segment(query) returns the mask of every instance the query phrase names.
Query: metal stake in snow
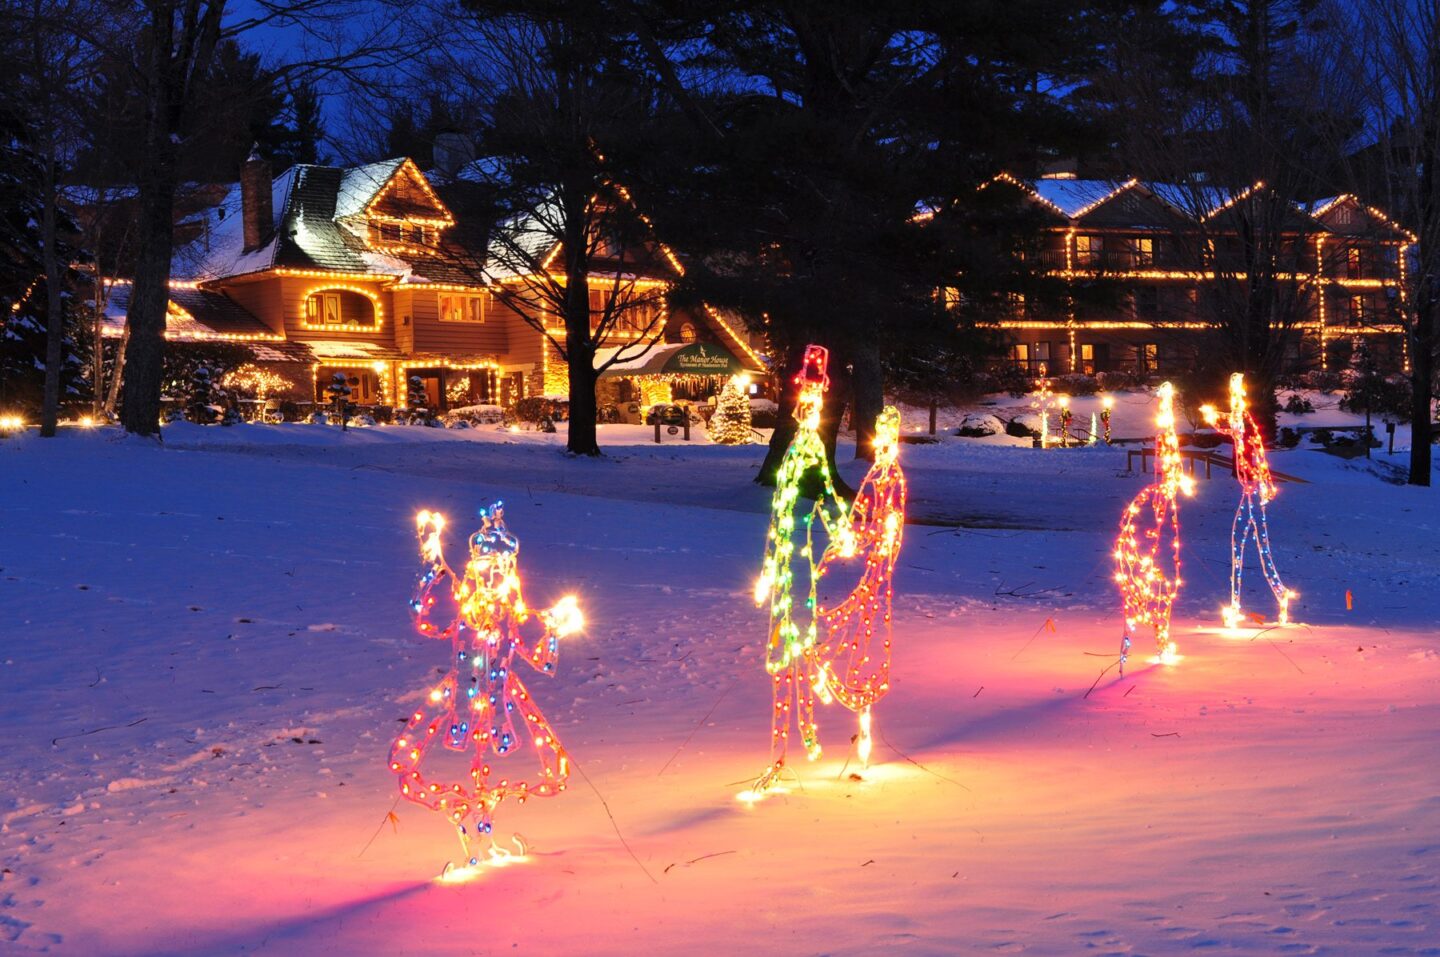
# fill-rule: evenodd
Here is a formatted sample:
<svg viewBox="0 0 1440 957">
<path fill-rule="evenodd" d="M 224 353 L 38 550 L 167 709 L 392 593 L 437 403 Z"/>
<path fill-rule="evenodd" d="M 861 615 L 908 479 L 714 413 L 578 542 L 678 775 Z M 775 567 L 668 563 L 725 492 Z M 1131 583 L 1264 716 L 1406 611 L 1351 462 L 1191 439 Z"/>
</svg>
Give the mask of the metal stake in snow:
<svg viewBox="0 0 1440 957">
<path fill-rule="evenodd" d="M 773 680 L 771 763 L 747 794 L 761 796 L 784 769 L 793 711 L 809 759 L 817 759 L 821 753 L 814 713 L 815 689 L 824 687 L 824 677 L 817 672 L 814 652 L 817 641 L 817 590 L 821 572 L 814 549 L 814 522 L 818 518 L 828 537 L 827 553 L 832 548 L 845 558 L 856 553 L 847 505 L 836 493 L 823 441 L 818 432 L 828 378 L 828 349 L 809 344 L 802 367 L 794 379 L 800 388 L 794 414 L 799 426 L 777 472 L 764 560 L 753 594 L 757 605 L 770 604 L 770 634 L 765 665 Z M 803 478 L 813 469 L 819 474 L 824 489 L 804 516 L 804 543 L 800 551 L 810 582 L 803 630 L 795 619 L 792 593 L 797 503 Z"/>
<path fill-rule="evenodd" d="M 1184 474 L 1175 429 L 1173 384 L 1165 381 L 1158 390 L 1160 406 L 1156 419 L 1156 479 L 1129 503 L 1122 515 L 1114 553 L 1116 564 L 1115 578 L 1121 595 L 1125 623 L 1118 669 L 1123 676 L 1133 634 L 1143 624 L 1153 628 L 1160 662 L 1173 662 L 1177 651 L 1170 635 L 1171 612 L 1180 587 L 1180 530 L 1177 494 L 1193 495 L 1194 480 Z"/>
<path fill-rule="evenodd" d="M 502 502 L 481 510 L 482 528 L 469 540 L 469 559 L 459 575 L 446 563 L 440 537 L 446 523 L 442 515 L 422 510 L 416 518 L 422 556 L 428 567 L 420 579 L 411 605 L 416 628 L 423 636 L 450 640 L 452 667 L 412 715 L 406 727 L 391 747 L 389 766 L 398 776 L 403 797 L 444 814 L 456 825 L 468 868 L 482 863 L 476 840 L 485 836 L 487 862 L 502 863 L 512 855 L 490 842 L 494 809 L 508 796 L 522 803 L 530 796 L 551 796 L 565 790 L 570 767 L 565 750 L 513 667 L 517 655 L 542 674 L 553 674 L 561 639 L 580 631 L 585 623 L 574 597 L 567 596 L 537 616 L 543 630 L 531 643 L 520 631 L 532 616 L 523 599 L 517 565 L 519 542 L 505 527 Z M 428 751 L 438 739 L 449 751 L 472 751 L 468 781 L 444 783 L 427 779 L 420 770 Z M 501 761 L 523 748 L 524 743 L 514 724 L 518 718 L 540 762 L 538 776 L 529 782 L 503 773 L 493 782 L 491 759 Z M 441 629 L 432 620 L 437 588 L 447 579 L 458 613 Z"/>
<path fill-rule="evenodd" d="M 1230 376 L 1229 388 L 1230 408 L 1223 421 L 1214 407 L 1207 405 L 1201 409 L 1205 422 L 1222 435 L 1230 437 L 1234 444 L 1235 474 L 1241 489 L 1241 497 L 1232 523 L 1231 550 L 1230 602 L 1221 612 L 1227 628 L 1236 629 L 1243 619 L 1240 602 L 1245 555 L 1249 538 L 1253 537 L 1260 557 L 1262 572 L 1279 605 L 1278 622 L 1283 625 L 1288 623 L 1288 605 L 1297 594 L 1286 587 L 1278 574 L 1271 551 L 1266 506 L 1278 492 L 1270 471 L 1261 433 L 1247 409 L 1243 372 Z"/>
</svg>

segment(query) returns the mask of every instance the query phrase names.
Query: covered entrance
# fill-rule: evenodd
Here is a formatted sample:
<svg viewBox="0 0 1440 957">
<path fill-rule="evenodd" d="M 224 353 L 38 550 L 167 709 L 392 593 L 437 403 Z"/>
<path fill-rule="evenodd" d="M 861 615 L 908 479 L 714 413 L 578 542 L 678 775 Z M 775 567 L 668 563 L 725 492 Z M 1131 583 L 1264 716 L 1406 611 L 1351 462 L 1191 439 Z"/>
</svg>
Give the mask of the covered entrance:
<svg viewBox="0 0 1440 957">
<path fill-rule="evenodd" d="M 657 405 L 680 404 L 703 404 L 715 396 L 731 377 L 742 374 L 761 376 L 765 371 L 739 358 L 723 346 L 710 342 L 659 344 L 638 358 L 621 360 L 602 370 L 599 376 L 597 396 L 602 411 L 613 406 L 620 420 L 637 424 L 644 421 L 647 411 Z M 634 351 L 634 346 L 600 350 L 594 363 L 599 367 L 616 355 Z"/>
</svg>

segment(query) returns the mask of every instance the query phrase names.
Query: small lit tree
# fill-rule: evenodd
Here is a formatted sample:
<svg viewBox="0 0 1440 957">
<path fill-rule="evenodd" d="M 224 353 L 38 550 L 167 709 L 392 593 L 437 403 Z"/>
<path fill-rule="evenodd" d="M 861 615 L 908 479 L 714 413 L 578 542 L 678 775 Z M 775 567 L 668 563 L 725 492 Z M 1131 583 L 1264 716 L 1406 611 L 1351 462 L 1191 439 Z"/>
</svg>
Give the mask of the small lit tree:
<svg viewBox="0 0 1440 957">
<path fill-rule="evenodd" d="M 728 381 L 717 398 L 715 411 L 708 423 L 708 434 L 712 441 L 718 444 L 733 445 L 749 444 L 752 440 L 751 412 L 748 398 L 744 390 L 745 380 L 737 375 Z"/>
<path fill-rule="evenodd" d="M 353 393 L 344 372 L 335 372 L 332 377 L 332 382 L 325 390 L 330 399 L 332 415 L 342 426 L 342 430 L 346 429 L 350 412 L 349 396 Z"/>
</svg>

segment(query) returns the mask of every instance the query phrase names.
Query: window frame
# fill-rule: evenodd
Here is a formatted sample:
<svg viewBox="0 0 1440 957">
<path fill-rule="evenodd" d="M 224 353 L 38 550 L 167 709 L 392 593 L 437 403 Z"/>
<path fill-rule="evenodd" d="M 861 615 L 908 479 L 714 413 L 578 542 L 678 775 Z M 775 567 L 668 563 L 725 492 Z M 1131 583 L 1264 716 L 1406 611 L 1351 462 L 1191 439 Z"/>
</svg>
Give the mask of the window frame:
<svg viewBox="0 0 1440 957">
<path fill-rule="evenodd" d="M 437 302 L 437 318 L 439 322 L 469 325 L 482 325 L 487 322 L 488 312 L 487 293 L 476 293 L 451 292 L 439 294 Z M 474 316 L 478 310 L 478 319 Z M 454 308 L 446 308 L 452 304 Z"/>
</svg>

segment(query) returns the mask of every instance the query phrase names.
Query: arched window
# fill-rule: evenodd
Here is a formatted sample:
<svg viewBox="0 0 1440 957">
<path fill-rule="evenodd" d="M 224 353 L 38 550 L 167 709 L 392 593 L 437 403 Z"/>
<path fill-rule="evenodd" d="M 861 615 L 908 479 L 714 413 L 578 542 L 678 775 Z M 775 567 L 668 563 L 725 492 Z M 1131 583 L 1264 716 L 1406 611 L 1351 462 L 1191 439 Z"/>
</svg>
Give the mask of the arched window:
<svg viewBox="0 0 1440 957">
<path fill-rule="evenodd" d="M 347 288 L 318 289 L 306 297 L 304 319 L 307 326 L 327 328 L 344 328 L 348 327 L 375 328 L 380 324 L 377 303 L 369 295 Z"/>
<path fill-rule="evenodd" d="M 698 341 L 698 332 L 696 326 L 692 323 L 687 321 L 681 324 L 679 332 L 679 338 L 682 343 L 693 343 Z"/>
</svg>

